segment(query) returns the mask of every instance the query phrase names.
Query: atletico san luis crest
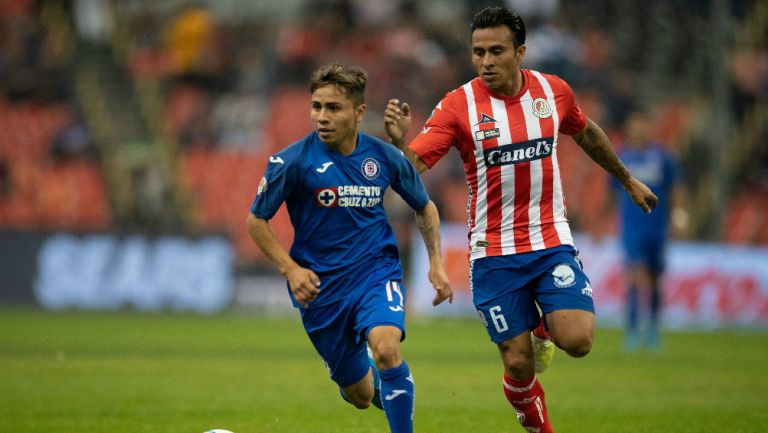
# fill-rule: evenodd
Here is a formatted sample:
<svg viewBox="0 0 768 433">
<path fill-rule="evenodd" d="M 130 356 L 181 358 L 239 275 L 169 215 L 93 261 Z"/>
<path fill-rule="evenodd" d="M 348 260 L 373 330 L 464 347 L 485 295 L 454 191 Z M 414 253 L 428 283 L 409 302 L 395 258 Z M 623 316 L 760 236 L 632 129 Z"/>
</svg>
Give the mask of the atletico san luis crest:
<svg viewBox="0 0 768 433">
<path fill-rule="evenodd" d="M 552 116 L 552 109 L 547 100 L 543 98 L 535 98 L 532 103 L 533 114 L 540 118 L 547 118 Z"/>
</svg>

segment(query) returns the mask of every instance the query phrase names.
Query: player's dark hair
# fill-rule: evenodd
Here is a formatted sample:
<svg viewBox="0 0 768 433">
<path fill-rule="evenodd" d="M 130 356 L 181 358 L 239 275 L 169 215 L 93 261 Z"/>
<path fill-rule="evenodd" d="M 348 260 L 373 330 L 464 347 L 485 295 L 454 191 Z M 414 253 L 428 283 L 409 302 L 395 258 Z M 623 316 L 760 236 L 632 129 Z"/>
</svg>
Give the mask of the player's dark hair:
<svg viewBox="0 0 768 433">
<path fill-rule="evenodd" d="M 525 44 L 526 36 L 525 24 L 519 14 L 509 9 L 501 7 L 486 7 L 474 15 L 471 26 L 472 33 L 477 29 L 482 29 L 496 27 L 504 25 L 508 27 L 514 36 L 514 46 L 518 47 Z"/>
<path fill-rule="evenodd" d="M 328 85 L 336 85 L 351 99 L 356 107 L 364 103 L 364 98 L 365 88 L 367 81 L 367 73 L 359 67 L 352 66 L 346 67 L 336 63 L 329 63 L 321 66 L 310 76 L 310 90 L 312 94 L 319 88 Z"/>
</svg>

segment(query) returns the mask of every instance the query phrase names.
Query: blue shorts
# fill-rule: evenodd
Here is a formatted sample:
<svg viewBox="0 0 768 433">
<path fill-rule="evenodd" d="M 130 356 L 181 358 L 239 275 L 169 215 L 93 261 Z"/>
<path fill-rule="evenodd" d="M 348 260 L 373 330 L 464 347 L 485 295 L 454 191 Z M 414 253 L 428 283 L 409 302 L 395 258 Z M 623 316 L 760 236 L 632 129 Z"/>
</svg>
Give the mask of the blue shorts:
<svg viewBox="0 0 768 433">
<path fill-rule="evenodd" d="M 548 249 L 512 255 L 487 257 L 474 260 L 470 263 L 470 282 L 474 304 L 483 322 L 492 341 L 497 344 L 515 337 L 536 327 L 540 322 L 539 307 L 543 314 L 565 309 L 576 309 L 595 312 L 589 280 L 584 272 L 576 250 L 570 246 L 564 245 Z"/>
<path fill-rule="evenodd" d="M 665 241 L 663 236 L 650 236 L 640 237 L 638 236 L 629 238 L 625 237 L 622 240 L 625 256 L 625 260 L 628 265 L 643 265 L 648 267 L 650 271 L 659 274 L 664 271 L 664 257 Z"/>
<path fill-rule="evenodd" d="M 404 309 L 406 292 L 399 279 L 389 279 L 390 275 L 375 271 L 359 282 L 356 290 L 352 290 L 341 300 L 325 306 L 300 310 L 303 324 L 312 343 L 323 360 L 330 373 L 331 379 L 343 388 L 355 384 L 368 373 L 370 366 L 366 348 L 367 337 L 370 330 L 378 326 L 393 326 L 399 328 L 402 333 L 401 339 L 405 339 L 405 313 Z"/>
</svg>

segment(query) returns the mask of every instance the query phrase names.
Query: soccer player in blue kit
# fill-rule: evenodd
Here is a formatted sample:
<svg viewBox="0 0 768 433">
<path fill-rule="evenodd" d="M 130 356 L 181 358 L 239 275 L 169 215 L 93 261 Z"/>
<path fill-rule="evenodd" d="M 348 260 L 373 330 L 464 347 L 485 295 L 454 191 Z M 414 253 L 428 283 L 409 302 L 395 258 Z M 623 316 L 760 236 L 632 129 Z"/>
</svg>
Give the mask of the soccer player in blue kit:
<svg viewBox="0 0 768 433">
<path fill-rule="evenodd" d="M 678 164 L 671 152 L 651 139 L 651 124 L 648 114 L 639 110 L 630 112 L 625 121 L 625 139 L 619 155 L 631 173 L 651 188 L 659 197 L 658 211 L 648 214 L 641 211 L 623 194 L 617 194 L 621 225 L 620 233 L 628 279 L 626 310 L 627 320 L 624 346 L 626 351 L 632 352 L 643 346 L 653 349 L 659 349 L 661 344 L 659 326 L 662 298 L 660 279 L 665 267 L 664 253 L 670 227 L 676 235 L 681 235 L 687 230 L 688 216 L 684 206 L 685 193 L 680 178 Z M 641 331 L 641 315 L 647 317 L 647 322 Z M 622 187 L 615 182 L 614 189 L 618 191 Z"/>
<path fill-rule="evenodd" d="M 384 191 L 390 186 L 415 210 L 415 218 L 428 252 L 430 264 L 429 278 L 436 291 L 434 306 L 454 297 L 442 262 L 437 208 L 428 196 L 417 172 L 402 152 L 382 140 L 357 132 L 365 111 L 364 94 L 367 76 L 361 69 L 327 63 L 312 74 L 310 83 L 313 132 L 270 157 L 247 221 L 249 235 L 279 271 L 287 278 L 290 296 L 299 311 L 308 336 L 329 369 L 332 380 L 338 384 L 343 398 L 362 410 L 373 404 L 384 410 L 392 433 L 413 432 L 414 384 L 410 369 L 400 354 L 400 343 L 405 337 L 405 290 L 401 283 L 402 271 L 397 245 L 383 206 Z M 290 254 L 278 243 L 268 223 L 284 201 L 295 233 Z M 371 349 L 371 360 L 365 342 Z"/>
</svg>

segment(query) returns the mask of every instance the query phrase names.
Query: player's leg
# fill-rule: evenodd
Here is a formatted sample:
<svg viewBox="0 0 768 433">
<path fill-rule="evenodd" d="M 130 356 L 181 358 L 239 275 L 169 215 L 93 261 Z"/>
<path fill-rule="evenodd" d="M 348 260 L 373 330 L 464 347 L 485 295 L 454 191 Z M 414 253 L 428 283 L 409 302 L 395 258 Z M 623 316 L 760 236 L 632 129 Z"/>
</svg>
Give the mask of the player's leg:
<svg viewBox="0 0 768 433">
<path fill-rule="evenodd" d="M 652 349 L 659 349 L 661 346 L 660 319 L 662 300 L 662 296 L 660 288 L 660 275 L 652 271 L 649 276 L 650 282 L 649 305 L 649 321 L 645 336 L 645 344 Z"/>
<path fill-rule="evenodd" d="M 400 345 L 405 336 L 405 313 L 404 309 L 405 291 L 399 281 L 384 279 L 370 286 L 358 304 L 356 312 L 356 328 L 369 342 L 380 380 L 380 399 L 392 433 L 413 433 L 413 426 L 415 387 L 409 367 L 401 355 Z"/>
<path fill-rule="evenodd" d="M 659 349 L 661 345 L 660 324 L 660 319 L 662 304 L 662 294 L 660 285 L 661 275 L 664 269 L 664 251 L 665 243 L 663 237 L 655 240 L 652 244 L 648 262 L 649 309 L 649 322 L 645 337 L 645 342 L 651 349 Z"/>
<path fill-rule="evenodd" d="M 533 349 L 529 332 L 525 331 L 514 338 L 501 342 L 498 346 L 505 370 L 503 378 L 504 393 L 509 403 L 514 407 L 518 420 L 522 426 L 531 431 L 537 431 L 541 433 L 549 433 L 553 431 L 548 415 L 544 391 L 534 372 L 534 366 Z"/>
<path fill-rule="evenodd" d="M 627 320 L 624 346 L 626 351 L 631 352 L 635 351 L 641 346 L 641 336 L 642 320 L 650 297 L 651 287 L 651 280 L 649 270 L 646 264 L 640 260 L 639 255 L 635 260 L 628 262 L 626 266 L 627 272 L 628 287 L 627 298 Z"/>
<path fill-rule="evenodd" d="M 635 352 L 640 346 L 640 309 L 642 298 L 640 290 L 640 285 L 643 270 L 639 267 L 643 264 L 642 255 L 642 238 L 625 234 L 622 240 L 622 245 L 624 252 L 624 271 L 626 276 L 627 282 L 625 297 L 625 318 L 626 322 L 624 328 L 624 349 L 628 352 Z"/>
<path fill-rule="evenodd" d="M 342 302 L 338 302 L 325 307 L 304 309 L 300 310 L 304 326 L 312 343 L 328 369 L 332 380 L 339 386 L 342 398 L 356 407 L 362 409 L 369 407 L 374 397 L 373 375 L 366 351 L 365 343 L 359 336 L 354 327 L 354 320 L 349 307 Z"/>
<path fill-rule="evenodd" d="M 369 332 L 368 337 L 381 381 L 381 402 L 387 416 L 391 432 L 413 432 L 413 422 L 415 386 L 408 364 L 403 360 L 400 351 L 400 340 L 402 333 L 399 328 L 392 326 L 377 326 Z"/>
<path fill-rule="evenodd" d="M 590 352 L 594 338 L 595 321 L 594 306 L 592 295 L 592 289 L 578 259 L 576 250 L 572 248 L 558 248 L 541 259 L 540 266 L 543 271 L 536 283 L 536 299 L 546 319 L 546 323 L 552 339 L 557 346 L 573 357 L 583 357 Z"/>
<path fill-rule="evenodd" d="M 626 317 L 624 343 L 624 349 L 629 352 L 637 350 L 640 344 L 639 329 L 639 304 L 640 302 L 639 289 L 630 264 L 627 264 L 627 288 L 625 300 L 625 309 Z"/>
<path fill-rule="evenodd" d="M 369 367 L 368 373 L 361 379 L 352 385 L 341 388 L 342 397 L 347 401 L 359 409 L 366 409 L 371 405 L 374 398 L 374 382 L 373 373 Z"/>
<path fill-rule="evenodd" d="M 577 309 L 564 309 L 550 312 L 546 314 L 546 319 L 550 330 L 550 334 L 554 343 L 561 349 L 573 357 L 582 357 L 587 355 L 591 350 L 594 338 L 595 320 L 595 314 L 588 311 Z"/>
<path fill-rule="evenodd" d="M 552 429 L 547 413 L 543 390 L 534 373 L 534 359 L 530 331 L 540 324 L 539 312 L 534 303 L 532 289 L 525 286 L 514 286 L 522 280 L 514 272 L 514 259 L 493 257 L 474 260 L 471 264 L 470 281 L 472 285 L 473 301 L 492 341 L 497 344 L 504 368 L 503 387 L 506 398 L 517 414 L 517 419 L 526 429 L 543 433 L 551 433 Z M 496 290 L 504 286 L 506 290 Z"/>
</svg>

